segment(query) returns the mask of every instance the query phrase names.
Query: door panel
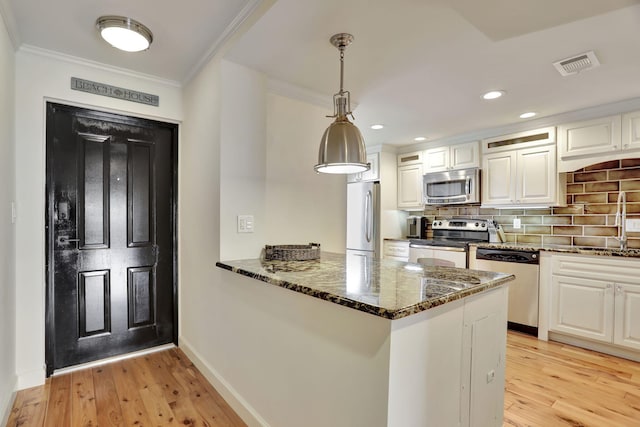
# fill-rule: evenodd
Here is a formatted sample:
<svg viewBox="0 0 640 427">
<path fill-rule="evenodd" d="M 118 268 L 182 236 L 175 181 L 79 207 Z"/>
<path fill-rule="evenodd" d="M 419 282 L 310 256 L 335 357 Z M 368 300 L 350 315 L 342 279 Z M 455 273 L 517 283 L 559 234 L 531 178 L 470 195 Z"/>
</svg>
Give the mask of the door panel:
<svg viewBox="0 0 640 427">
<path fill-rule="evenodd" d="M 47 107 L 47 213 L 48 243 L 47 260 L 48 282 L 47 305 L 47 373 L 60 368 L 176 341 L 175 260 L 175 177 L 177 130 L 175 125 L 97 112 L 49 103 Z"/>
</svg>

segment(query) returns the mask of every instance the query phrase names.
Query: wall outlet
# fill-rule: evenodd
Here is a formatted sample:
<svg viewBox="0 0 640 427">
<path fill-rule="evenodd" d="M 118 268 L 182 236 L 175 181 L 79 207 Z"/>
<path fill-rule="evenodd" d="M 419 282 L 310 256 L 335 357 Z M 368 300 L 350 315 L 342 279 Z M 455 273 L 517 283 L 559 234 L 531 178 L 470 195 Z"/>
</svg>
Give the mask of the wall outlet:
<svg viewBox="0 0 640 427">
<path fill-rule="evenodd" d="M 254 219 L 253 215 L 239 215 L 237 218 L 237 233 L 254 233 Z"/>
<path fill-rule="evenodd" d="M 513 228 L 516 229 L 520 229 L 521 227 L 521 220 L 518 218 L 514 218 L 513 221 Z"/>
<path fill-rule="evenodd" d="M 626 222 L 626 231 L 631 232 L 640 232 L 640 219 L 627 219 Z"/>
</svg>

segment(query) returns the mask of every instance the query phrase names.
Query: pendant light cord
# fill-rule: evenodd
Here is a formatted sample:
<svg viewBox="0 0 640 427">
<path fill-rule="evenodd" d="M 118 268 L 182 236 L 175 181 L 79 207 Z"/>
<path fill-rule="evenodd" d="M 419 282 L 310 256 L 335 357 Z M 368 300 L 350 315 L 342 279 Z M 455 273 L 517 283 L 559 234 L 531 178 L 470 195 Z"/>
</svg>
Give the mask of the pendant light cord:
<svg viewBox="0 0 640 427">
<path fill-rule="evenodd" d="M 342 95 L 344 94 L 343 86 L 344 74 L 344 46 L 341 46 L 339 50 L 340 52 L 340 89 L 339 94 Z"/>
</svg>

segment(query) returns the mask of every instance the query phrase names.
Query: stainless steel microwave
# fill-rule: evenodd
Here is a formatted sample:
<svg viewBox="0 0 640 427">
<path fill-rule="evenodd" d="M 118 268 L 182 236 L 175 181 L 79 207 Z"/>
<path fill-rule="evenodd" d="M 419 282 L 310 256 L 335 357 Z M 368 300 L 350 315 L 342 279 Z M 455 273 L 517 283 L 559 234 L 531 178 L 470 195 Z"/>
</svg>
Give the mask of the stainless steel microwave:
<svg viewBox="0 0 640 427">
<path fill-rule="evenodd" d="M 480 203 L 480 168 L 463 169 L 423 174 L 423 192 L 425 205 L 436 205 L 469 204 Z"/>
</svg>

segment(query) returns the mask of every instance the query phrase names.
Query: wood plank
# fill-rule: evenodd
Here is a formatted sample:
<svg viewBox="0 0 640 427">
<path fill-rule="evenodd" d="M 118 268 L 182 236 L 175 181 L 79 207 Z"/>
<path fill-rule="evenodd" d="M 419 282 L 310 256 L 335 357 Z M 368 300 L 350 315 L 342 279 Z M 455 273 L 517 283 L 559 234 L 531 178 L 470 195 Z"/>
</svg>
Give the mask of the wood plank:
<svg viewBox="0 0 640 427">
<path fill-rule="evenodd" d="M 148 426 L 153 425 L 148 415 L 139 391 L 140 386 L 135 380 L 134 373 L 130 372 L 131 366 L 124 361 L 113 365 L 111 371 L 119 400 L 125 426 Z"/>
<path fill-rule="evenodd" d="M 50 384 L 50 379 L 48 379 L 43 386 L 35 387 L 23 390 L 18 392 L 6 426 L 30 426 L 41 427 L 44 423 L 49 396 Z"/>
<path fill-rule="evenodd" d="M 164 396 L 164 392 L 158 383 L 159 379 L 153 376 L 149 366 L 149 356 L 147 355 L 125 361 L 127 366 L 129 366 L 129 371 L 133 373 L 138 383 L 140 396 L 150 418 L 154 425 L 171 426 L 177 426 L 176 417 Z"/>
<path fill-rule="evenodd" d="M 72 393 L 71 406 L 71 418 L 73 426 L 86 427 L 94 427 L 98 425 L 95 395 L 95 391 L 92 372 L 89 370 L 80 370 L 71 373 L 71 389 Z"/>
<path fill-rule="evenodd" d="M 117 392 L 112 374 L 112 365 L 105 365 L 91 369 L 95 390 L 97 418 L 99 427 L 116 426 L 125 426 Z"/>
<path fill-rule="evenodd" d="M 51 378 L 50 387 L 49 398 L 46 411 L 46 417 L 44 422 L 44 426 L 58 427 L 59 426 L 70 425 L 71 407 L 71 377 L 70 373 L 65 375 L 56 376 Z"/>
<path fill-rule="evenodd" d="M 247 426 L 244 422 L 232 408 L 227 403 L 215 388 L 208 381 L 182 351 L 180 348 L 175 348 L 168 353 L 173 359 L 178 361 L 189 370 L 193 372 L 199 383 L 203 385 L 207 391 L 213 398 L 216 403 L 222 411 L 226 418 L 235 426 Z"/>
</svg>

